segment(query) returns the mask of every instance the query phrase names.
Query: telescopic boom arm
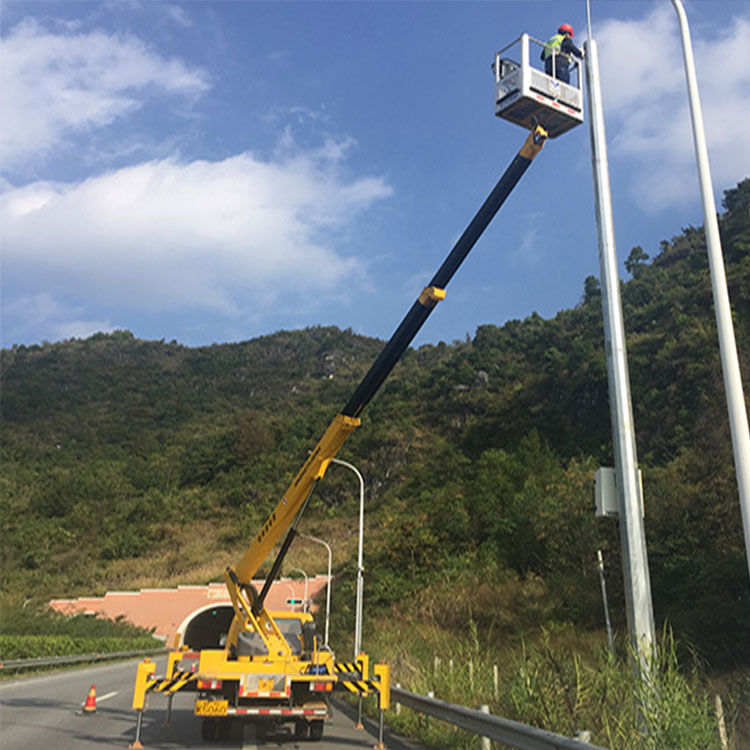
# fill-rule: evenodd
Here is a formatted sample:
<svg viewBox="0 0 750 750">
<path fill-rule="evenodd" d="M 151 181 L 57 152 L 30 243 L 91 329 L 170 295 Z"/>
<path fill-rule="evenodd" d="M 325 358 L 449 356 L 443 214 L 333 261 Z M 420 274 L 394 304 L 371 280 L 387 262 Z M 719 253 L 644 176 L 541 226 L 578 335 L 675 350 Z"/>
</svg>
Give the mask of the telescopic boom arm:
<svg viewBox="0 0 750 750">
<path fill-rule="evenodd" d="M 490 222 L 543 146 L 548 133 L 538 125 L 529 135 L 520 150 L 429 283 L 412 306 L 341 412 L 336 416 L 255 538 L 234 570 L 229 568 L 225 577 L 236 612 L 233 634 L 246 626 L 237 621 L 252 622 L 241 602 L 243 589 L 250 598 L 250 609 L 256 617 L 261 614 L 265 597 L 280 569 L 284 557 L 296 533 L 296 527 L 318 480 L 322 478 L 347 437 L 360 423 L 359 416 L 380 387 L 439 301 L 445 298 L 445 288 Z M 259 596 L 250 587 L 250 581 L 281 536 L 288 529 L 288 534 Z"/>
</svg>

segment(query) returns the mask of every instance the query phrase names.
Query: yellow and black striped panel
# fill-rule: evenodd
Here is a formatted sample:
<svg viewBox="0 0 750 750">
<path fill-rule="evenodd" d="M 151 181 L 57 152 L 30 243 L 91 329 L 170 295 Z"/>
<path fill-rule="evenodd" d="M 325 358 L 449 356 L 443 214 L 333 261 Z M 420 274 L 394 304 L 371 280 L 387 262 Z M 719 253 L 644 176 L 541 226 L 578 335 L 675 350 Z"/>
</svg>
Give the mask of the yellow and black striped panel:
<svg viewBox="0 0 750 750">
<path fill-rule="evenodd" d="M 360 673 L 360 668 L 358 663 L 352 662 L 335 662 L 335 670 L 338 674 L 340 672 L 347 673 Z"/>
<path fill-rule="evenodd" d="M 370 694 L 379 692 L 380 688 L 380 683 L 372 680 L 341 680 L 337 683 L 337 687 L 345 689 L 353 693 L 361 696 L 365 696 Z"/>
<path fill-rule="evenodd" d="M 146 687 L 147 692 L 149 691 L 167 693 L 177 692 L 187 686 L 194 689 L 195 687 L 194 683 L 198 675 L 190 673 L 190 674 L 179 673 L 168 680 L 160 678 L 149 680 Z"/>
</svg>

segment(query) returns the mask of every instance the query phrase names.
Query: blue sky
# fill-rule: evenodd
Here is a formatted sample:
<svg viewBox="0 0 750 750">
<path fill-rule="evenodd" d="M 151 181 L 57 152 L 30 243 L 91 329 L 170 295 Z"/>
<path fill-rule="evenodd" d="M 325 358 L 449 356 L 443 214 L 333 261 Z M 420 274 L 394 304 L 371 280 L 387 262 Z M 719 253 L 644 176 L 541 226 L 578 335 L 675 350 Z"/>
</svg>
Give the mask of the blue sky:
<svg viewBox="0 0 750 750">
<path fill-rule="evenodd" d="M 584 43 L 586 11 L 583 0 L 546 2 L 5 2 L 0 14 L 0 239 L 2 243 L 2 345 L 56 341 L 125 327 L 141 338 L 175 340 L 190 346 L 243 340 L 282 329 L 331 324 L 387 339 L 524 141 L 524 130 L 493 117 L 493 53 L 523 31 L 544 39 L 566 20 Z M 676 16 L 669 0 L 592 0 L 592 20 L 600 54 L 618 253 L 621 265 L 634 244 L 655 256 L 660 241 L 702 221 Z M 416 343 L 461 340 L 483 323 L 499 324 L 537 312 L 545 318 L 580 301 L 585 277 L 598 272 L 589 139 L 585 125 L 547 144 L 449 287 L 447 296 L 426 324 Z M 717 199 L 750 173 L 750 7 L 746 2 L 687 1 Z"/>
</svg>

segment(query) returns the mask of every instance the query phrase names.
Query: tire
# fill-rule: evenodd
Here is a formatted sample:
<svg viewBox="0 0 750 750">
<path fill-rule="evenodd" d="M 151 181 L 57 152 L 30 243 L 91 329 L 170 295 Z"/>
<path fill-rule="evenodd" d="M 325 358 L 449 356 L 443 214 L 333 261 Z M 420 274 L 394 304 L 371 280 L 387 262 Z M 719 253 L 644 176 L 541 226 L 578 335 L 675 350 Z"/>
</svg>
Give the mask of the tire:
<svg viewBox="0 0 750 750">
<path fill-rule="evenodd" d="M 319 741 L 322 739 L 324 730 L 324 721 L 320 720 L 310 721 L 309 728 L 309 736 L 312 741 Z"/>
<path fill-rule="evenodd" d="M 217 722 L 218 726 L 217 731 L 217 739 L 220 741 L 225 741 L 230 739 L 232 726 L 231 719 L 222 719 Z"/>
<path fill-rule="evenodd" d="M 299 740 L 303 740 L 307 738 L 309 726 L 307 720 L 296 720 L 294 728 L 294 735 L 295 739 Z"/>
<path fill-rule="evenodd" d="M 252 719 L 246 719 L 243 723 L 243 728 L 242 735 L 244 743 L 249 745 L 262 743 L 266 740 L 268 732 L 268 725 L 263 721 L 259 721 Z"/>
<path fill-rule="evenodd" d="M 203 718 L 201 725 L 201 738 L 205 741 L 211 741 L 216 739 L 217 731 L 217 722 L 215 719 Z"/>
</svg>

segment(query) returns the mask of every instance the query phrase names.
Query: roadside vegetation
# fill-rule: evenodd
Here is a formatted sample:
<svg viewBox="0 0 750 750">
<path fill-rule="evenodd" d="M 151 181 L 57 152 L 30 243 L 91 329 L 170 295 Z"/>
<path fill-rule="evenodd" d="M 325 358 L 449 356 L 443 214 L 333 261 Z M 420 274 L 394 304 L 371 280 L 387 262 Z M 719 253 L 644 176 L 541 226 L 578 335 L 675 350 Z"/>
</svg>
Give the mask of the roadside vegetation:
<svg viewBox="0 0 750 750">
<path fill-rule="evenodd" d="M 150 632 L 123 621 L 114 621 L 92 616 L 80 615 L 66 617 L 47 609 L 36 611 L 33 607 L 27 608 L 11 604 L 6 601 L 0 611 L 0 661 L 84 654 L 98 654 L 163 648 L 163 643 L 153 637 Z"/>
<path fill-rule="evenodd" d="M 592 743 L 613 750 L 723 750 L 722 733 L 728 750 L 745 748 L 750 737 L 750 669 L 715 670 L 686 639 L 676 639 L 669 624 L 663 624 L 649 667 L 649 680 L 637 678 L 625 624 L 621 623 L 611 649 L 602 628 L 582 628 L 569 619 L 557 619 L 543 603 L 549 597 L 541 580 L 502 576 L 497 570 L 482 577 L 462 576 L 422 589 L 410 603 L 395 604 L 367 619 L 362 646 L 372 659 L 384 659 L 392 666 L 392 682 L 408 690 L 472 708 L 487 705 L 493 714 L 571 737 L 586 730 Z M 479 749 L 479 738 L 444 723 L 402 708 L 398 715 L 389 710 L 386 721 L 395 731 L 416 737 L 430 747 Z M 336 653 L 351 657 L 353 620 L 334 615 L 333 642 Z M 340 582 L 333 609 L 343 609 L 338 600 L 349 600 L 350 592 L 341 592 L 345 582 Z M 365 709 L 375 717 L 375 698 L 367 699 Z"/>
<path fill-rule="evenodd" d="M 395 651 L 387 630 L 375 640 L 384 653 L 390 653 L 395 665 L 395 678 L 406 689 L 423 694 L 432 691 L 438 699 L 475 708 L 486 704 L 494 714 L 571 737 L 585 729 L 592 743 L 613 750 L 663 750 L 668 747 L 683 750 L 723 750 L 715 700 L 717 693 L 708 682 L 703 668 L 695 660 L 683 659 L 680 665 L 671 632 L 664 631 L 649 667 L 649 678 L 643 681 L 635 675 L 626 644 L 618 643 L 622 655 L 616 658 L 596 634 L 579 634 L 569 627 L 537 630 L 528 634 L 520 643 L 490 649 L 481 643 L 474 626 L 469 622 L 465 636 L 441 636 L 417 627 L 405 636 Z M 437 748 L 479 748 L 479 738 L 435 720 L 402 708 L 398 716 L 388 712 L 391 727 Z M 735 693 L 722 701 L 723 724 L 729 748 L 740 748 L 737 723 L 741 705 L 750 697 L 746 683 L 744 695 Z M 496 690 L 494 676 L 496 668 L 499 676 Z"/>
<path fill-rule="evenodd" d="M 498 663 L 503 688 L 498 698 L 477 692 L 471 701 L 560 732 L 589 729 L 595 742 L 620 748 L 649 747 L 628 722 L 634 686 L 622 643 L 615 661 L 606 660 L 596 552 L 603 550 L 612 618 L 618 634 L 626 633 L 617 522 L 593 516 L 593 478 L 596 467 L 613 465 L 599 284 L 589 276 L 578 305 L 546 320 L 536 314 L 500 325 L 484 324 L 465 340 L 408 350 L 340 454 L 360 468 L 366 480 L 365 592 L 368 646 L 376 658 L 389 658 L 402 684 L 457 696 L 434 668 L 434 657 L 465 664 L 465 653 L 476 654 L 475 677 Z M 173 342 L 139 340 L 127 331 L 3 350 L 0 461 L 0 587 L 4 609 L 39 607 L 52 597 L 103 594 L 106 590 L 220 581 L 277 501 L 310 449 L 376 357 L 383 343 L 345 330 L 318 327 L 277 333 L 245 342 L 190 349 Z M 675 634 L 660 653 L 660 696 L 674 695 L 675 713 L 694 707 L 678 721 L 703 740 L 717 692 L 722 697 L 729 734 L 736 748 L 750 746 L 750 591 L 702 227 L 687 227 L 650 254 L 640 247 L 631 248 L 622 293 L 639 460 L 644 480 L 647 543 L 656 620 Z M 341 653 L 351 653 L 356 555 L 357 486 L 352 473 L 333 465 L 313 498 L 302 530 L 332 543 L 335 569 L 333 627 Z M 750 178 L 726 193 L 720 223 L 741 368 L 746 389 L 750 383 Z M 288 567 L 324 571 L 324 551 L 301 541 L 293 547 Z M 672 709 L 659 706 L 659 727 Z"/>
</svg>

